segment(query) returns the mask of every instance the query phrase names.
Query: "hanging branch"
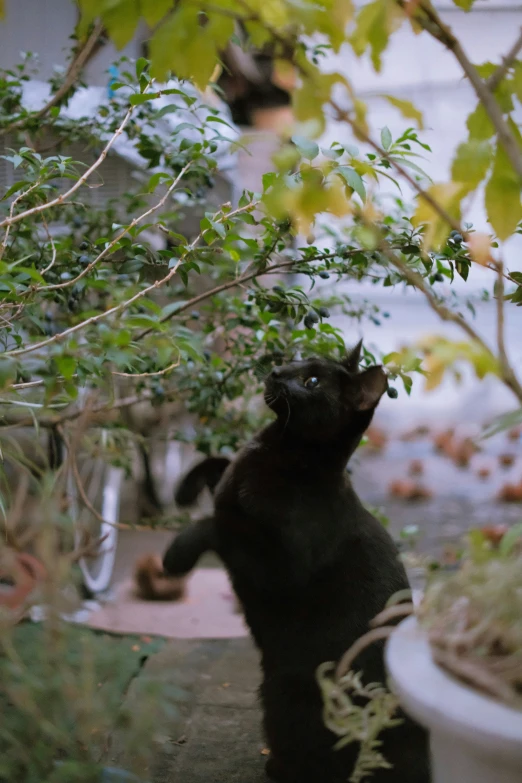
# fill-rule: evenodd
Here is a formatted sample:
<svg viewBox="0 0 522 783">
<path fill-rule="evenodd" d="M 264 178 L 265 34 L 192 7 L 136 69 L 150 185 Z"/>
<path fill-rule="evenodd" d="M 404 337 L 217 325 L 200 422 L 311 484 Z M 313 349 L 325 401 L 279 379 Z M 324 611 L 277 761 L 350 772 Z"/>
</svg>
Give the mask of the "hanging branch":
<svg viewBox="0 0 522 783">
<path fill-rule="evenodd" d="M 53 107 L 57 105 L 68 92 L 80 76 L 84 66 L 87 62 L 103 30 L 103 23 L 97 22 L 88 38 L 78 52 L 75 58 L 72 60 L 66 73 L 62 84 L 45 105 L 37 112 L 24 117 L 0 129 L 0 137 L 25 126 L 29 122 L 37 122 L 47 115 Z"/>
</svg>

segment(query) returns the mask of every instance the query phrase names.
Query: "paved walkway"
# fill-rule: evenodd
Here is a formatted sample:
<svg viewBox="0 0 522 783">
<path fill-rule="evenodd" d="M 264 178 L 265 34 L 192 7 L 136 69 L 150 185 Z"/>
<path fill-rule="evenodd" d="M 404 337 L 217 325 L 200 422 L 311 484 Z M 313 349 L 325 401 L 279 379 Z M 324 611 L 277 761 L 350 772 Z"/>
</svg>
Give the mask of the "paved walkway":
<svg viewBox="0 0 522 783">
<path fill-rule="evenodd" d="M 259 675 L 257 653 L 248 639 L 197 642 L 181 640 L 168 643 L 162 650 L 147 661 L 140 675 L 161 682 L 176 708 L 172 717 L 158 729 L 167 741 L 157 756 L 148 773 L 149 783 L 267 783 L 268 779 L 263 772 L 266 758 L 260 727 L 261 717 L 257 702 Z M 129 706 L 139 708 L 136 702 L 136 680 L 131 686 L 127 697 Z M 115 752 L 109 762 L 125 764 L 124 756 Z"/>
</svg>

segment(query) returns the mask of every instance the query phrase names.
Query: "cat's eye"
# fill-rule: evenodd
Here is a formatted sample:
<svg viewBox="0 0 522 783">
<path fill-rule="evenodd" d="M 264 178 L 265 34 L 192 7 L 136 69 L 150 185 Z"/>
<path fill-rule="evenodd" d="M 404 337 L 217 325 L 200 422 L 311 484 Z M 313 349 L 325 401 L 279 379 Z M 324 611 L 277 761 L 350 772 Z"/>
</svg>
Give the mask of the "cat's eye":
<svg viewBox="0 0 522 783">
<path fill-rule="evenodd" d="M 318 377 L 312 376 L 305 380 L 304 385 L 307 389 L 312 389 L 317 387 L 319 383 Z"/>
</svg>

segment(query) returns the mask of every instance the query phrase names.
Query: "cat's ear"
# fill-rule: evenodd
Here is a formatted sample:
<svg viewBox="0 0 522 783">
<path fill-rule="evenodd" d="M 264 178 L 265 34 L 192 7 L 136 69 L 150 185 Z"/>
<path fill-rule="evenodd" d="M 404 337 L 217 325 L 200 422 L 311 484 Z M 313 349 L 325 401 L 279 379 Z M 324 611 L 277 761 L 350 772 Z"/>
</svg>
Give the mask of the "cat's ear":
<svg viewBox="0 0 522 783">
<path fill-rule="evenodd" d="M 358 366 L 361 358 L 361 354 L 363 341 L 362 342 L 362 338 L 357 344 L 347 355 L 341 362 L 341 364 L 348 372 L 352 373 L 356 373 L 358 370 Z"/>
<path fill-rule="evenodd" d="M 388 387 L 388 380 L 386 374 L 381 366 L 373 366 L 357 376 L 358 394 L 357 409 L 363 411 L 370 410 L 376 406 Z"/>
</svg>

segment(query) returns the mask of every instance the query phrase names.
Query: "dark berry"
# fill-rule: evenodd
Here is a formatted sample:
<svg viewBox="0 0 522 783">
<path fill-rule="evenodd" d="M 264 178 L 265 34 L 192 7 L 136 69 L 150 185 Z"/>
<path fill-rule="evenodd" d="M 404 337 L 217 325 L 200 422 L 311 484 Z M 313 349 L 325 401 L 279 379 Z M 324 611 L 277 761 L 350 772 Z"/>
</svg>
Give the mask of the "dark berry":
<svg viewBox="0 0 522 783">
<path fill-rule="evenodd" d="M 198 311 L 194 310 L 192 310 L 190 315 L 193 320 L 199 320 L 200 316 L 200 314 Z"/>
<path fill-rule="evenodd" d="M 307 329 L 311 329 L 319 320 L 319 318 L 317 314 L 313 312 L 308 312 L 304 319 L 304 324 Z"/>
<path fill-rule="evenodd" d="M 396 388 L 392 387 L 388 387 L 387 392 L 388 397 L 395 399 L 398 397 L 398 392 Z"/>
<path fill-rule="evenodd" d="M 463 237 L 460 233 L 455 231 L 456 232 L 451 232 L 450 238 L 456 245 L 460 245 L 464 241 Z"/>
<path fill-rule="evenodd" d="M 321 317 L 325 318 L 329 318 L 330 316 L 330 312 L 328 308 L 323 306 L 324 307 L 319 307 L 317 312 Z"/>
<path fill-rule="evenodd" d="M 443 275 L 440 273 L 436 273 L 434 276 L 434 281 L 438 282 L 442 282 L 444 279 Z"/>
<path fill-rule="evenodd" d="M 85 255 L 81 255 L 78 260 L 78 261 L 81 265 L 86 266 L 90 263 L 90 259 L 89 256 Z"/>
<path fill-rule="evenodd" d="M 328 272 L 324 271 L 320 272 L 319 273 L 319 277 L 324 280 L 329 279 L 330 276 Z"/>
<path fill-rule="evenodd" d="M 90 242 L 83 240 L 79 246 L 79 248 L 80 250 L 85 251 L 89 249 L 90 245 Z"/>
<path fill-rule="evenodd" d="M 390 313 L 386 312 L 383 312 L 382 315 L 384 318 L 388 318 L 390 317 Z"/>
</svg>

